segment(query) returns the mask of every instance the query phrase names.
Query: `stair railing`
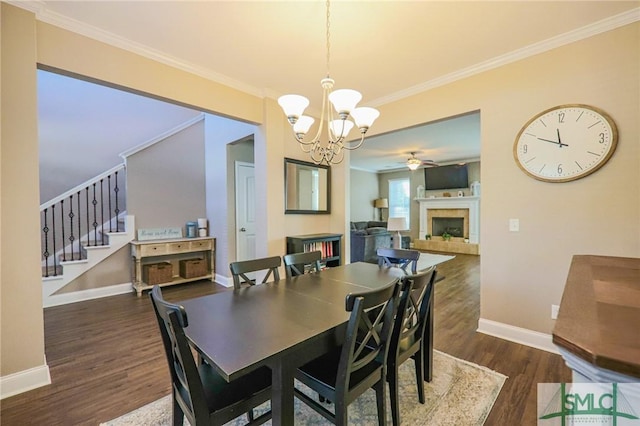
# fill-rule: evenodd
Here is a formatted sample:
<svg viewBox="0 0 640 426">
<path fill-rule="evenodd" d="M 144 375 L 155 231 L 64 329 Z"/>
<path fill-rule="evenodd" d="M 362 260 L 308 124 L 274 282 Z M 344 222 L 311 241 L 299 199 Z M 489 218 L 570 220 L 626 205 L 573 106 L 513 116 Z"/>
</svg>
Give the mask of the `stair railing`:
<svg viewBox="0 0 640 426">
<path fill-rule="evenodd" d="M 60 274 L 60 261 L 84 260 L 86 256 L 83 246 L 99 246 L 108 244 L 105 232 L 121 232 L 125 231 L 119 220 L 120 214 L 125 211 L 124 198 L 121 194 L 125 179 L 125 164 L 120 164 L 53 199 L 40 206 L 43 271 L 43 277 L 56 276 Z"/>
</svg>

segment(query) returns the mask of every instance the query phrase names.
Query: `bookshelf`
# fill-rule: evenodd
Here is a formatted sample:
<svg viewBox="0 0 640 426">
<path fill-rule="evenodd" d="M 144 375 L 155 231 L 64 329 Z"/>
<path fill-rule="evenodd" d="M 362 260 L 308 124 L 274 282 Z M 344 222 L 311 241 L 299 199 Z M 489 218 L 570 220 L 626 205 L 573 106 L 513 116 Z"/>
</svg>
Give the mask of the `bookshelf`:
<svg viewBox="0 0 640 426">
<path fill-rule="evenodd" d="M 322 255 L 321 263 L 329 267 L 334 267 L 342 264 L 341 244 L 342 234 L 320 233 L 322 234 L 313 234 L 293 236 L 286 237 L 286 254 L 315 251 L 321 251 Z"/>
</svg>

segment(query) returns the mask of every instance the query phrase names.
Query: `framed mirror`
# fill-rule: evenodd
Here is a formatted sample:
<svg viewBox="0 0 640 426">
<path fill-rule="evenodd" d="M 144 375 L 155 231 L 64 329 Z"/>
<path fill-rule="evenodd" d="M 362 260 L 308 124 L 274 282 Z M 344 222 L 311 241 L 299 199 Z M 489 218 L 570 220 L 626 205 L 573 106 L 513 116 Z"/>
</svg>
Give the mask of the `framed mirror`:
<svg viewBox="0 0 640 426">
<path fill-rule="evenodd" d="M 294 159 L 284 158 L 285 206 L 285 214 L 330 214 L 330 167 Z"/>
</svg>

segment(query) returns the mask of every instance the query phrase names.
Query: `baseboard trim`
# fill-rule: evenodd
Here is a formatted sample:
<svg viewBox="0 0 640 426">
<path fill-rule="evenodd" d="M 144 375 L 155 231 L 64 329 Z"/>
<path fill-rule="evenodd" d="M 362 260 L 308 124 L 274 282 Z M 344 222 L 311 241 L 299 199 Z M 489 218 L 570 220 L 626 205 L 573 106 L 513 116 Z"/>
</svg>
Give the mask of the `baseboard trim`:
<svg viewBox="0 0 640 426">
<path fill-rule="evenodd" d="M 215 278 L 215 282 L 225 287 L 229 288 L 233 287 L 233 282 L 231 278 L 217 274 L 216 274 Z"/>
<path fill-rule="evenodd" d="M 51 384 L 51 379 L 48 365 L 46 364 L 37 367 L 0 377 L 0 400 L 9 397 Z"/>
<path fill-rule="evenodd" d="M 494 321 L 480 318 L 477 331 L 481 333 L 535 348 L 559 355 L 560 354 L 557 348 L 552 342 L 552 337 L 551 335 Z"/>
<path fill-rule="evenodd" d="M 132 293 L 133 291 L 132 283 L 124 283 L 115 285 L 73 292 L 51 295 L 44 301 L 43 306 L 45 308 L 78 302 L 128 293 Z"/>
</svg>

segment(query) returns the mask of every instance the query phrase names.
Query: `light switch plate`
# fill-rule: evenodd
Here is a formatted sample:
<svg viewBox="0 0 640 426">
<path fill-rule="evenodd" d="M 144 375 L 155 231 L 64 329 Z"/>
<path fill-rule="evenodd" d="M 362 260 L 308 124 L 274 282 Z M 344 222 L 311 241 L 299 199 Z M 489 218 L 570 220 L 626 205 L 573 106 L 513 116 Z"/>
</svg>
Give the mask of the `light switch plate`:
<svg viewBox="0 0 640 426">
<path fill-rule="evenodd" d="M 514 232 L 518 232 L 519 230 L 519 219 L 509 219 L 509 231 Z"/>
</svg>

